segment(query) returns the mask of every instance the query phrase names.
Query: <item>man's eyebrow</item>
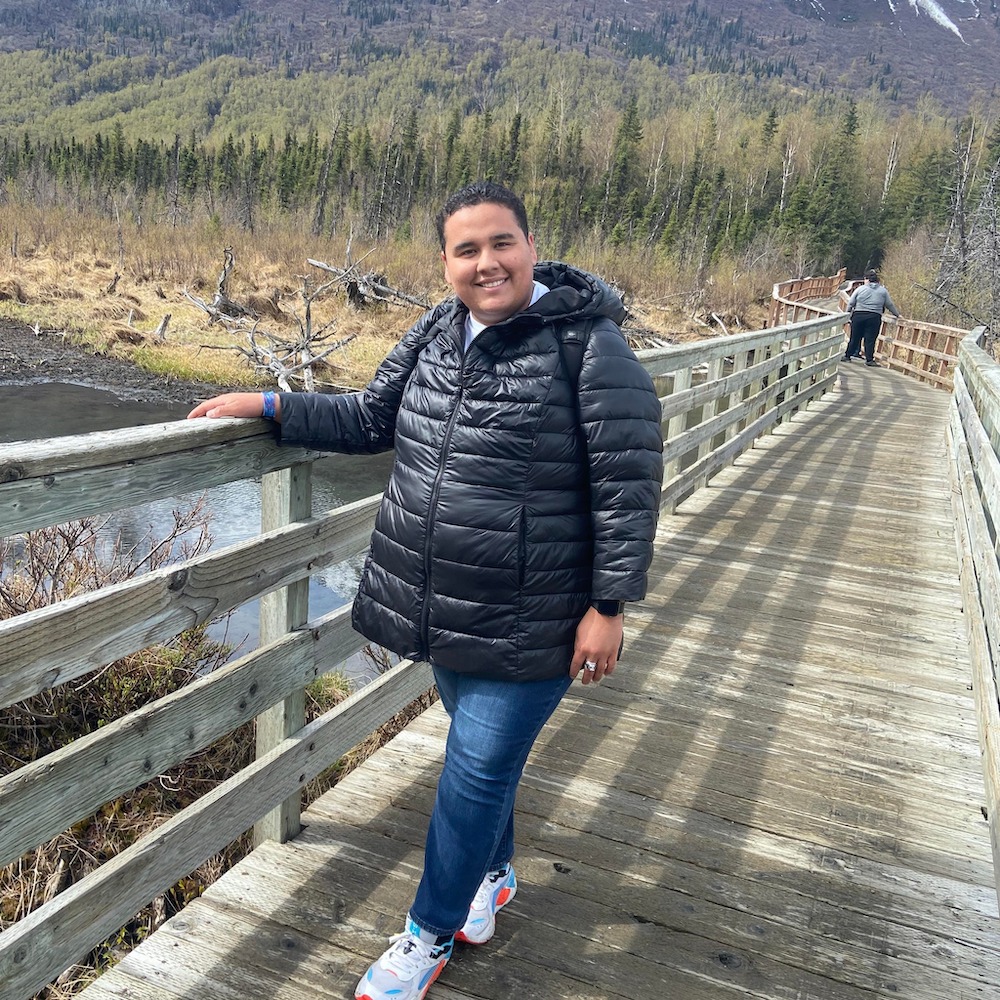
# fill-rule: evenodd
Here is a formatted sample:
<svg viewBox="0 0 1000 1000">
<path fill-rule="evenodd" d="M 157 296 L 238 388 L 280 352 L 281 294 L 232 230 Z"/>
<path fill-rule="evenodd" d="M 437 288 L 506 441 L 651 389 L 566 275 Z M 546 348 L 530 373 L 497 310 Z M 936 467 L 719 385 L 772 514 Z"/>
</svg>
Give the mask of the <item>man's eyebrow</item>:
<svg viewBox="0 0 1000 1000">
<path fill-rule="evenodd" d="M 485 242 L 494 242 L 500 240 L 510 240 L 515 239 L 515 232 L 503 232 L 490 235 Z M 477 246 L 479 241 L 473 240 L 468 240 L 457 244 L 452 247 L 452 252 L 460 252 L 467 248 L 473 248 Z"/>
</svg>

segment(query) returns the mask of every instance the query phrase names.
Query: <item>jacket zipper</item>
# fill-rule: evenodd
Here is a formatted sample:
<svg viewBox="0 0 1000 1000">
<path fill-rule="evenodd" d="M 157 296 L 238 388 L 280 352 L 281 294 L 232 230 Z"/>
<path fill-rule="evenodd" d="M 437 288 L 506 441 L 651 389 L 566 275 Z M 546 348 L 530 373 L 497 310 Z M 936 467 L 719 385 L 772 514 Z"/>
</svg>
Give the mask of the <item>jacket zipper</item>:
<svg viewBox="0 0 1000 1000">
<path fill-rule="evenodd" d="M 453 409 L 447 424 L 441 450 L 441 458 L 432 488 L 428 509 L 428 516 L 423 557 L 424 557 L 425 589 L 424 599 L 421 615 L 419 640 L 421 649 L 429 659 L 429 640 L 428 627 L 431 593 L 431 563 L 432 527 L 436 518 L 436 508 L 439 498 L 441 482 L 443 478 L 445 459 L 450 449 L 450 443 L 464 393 L 464 370 L 466 354 L 464 350 L 461 356 L 458 391 Z"/>
</svg>

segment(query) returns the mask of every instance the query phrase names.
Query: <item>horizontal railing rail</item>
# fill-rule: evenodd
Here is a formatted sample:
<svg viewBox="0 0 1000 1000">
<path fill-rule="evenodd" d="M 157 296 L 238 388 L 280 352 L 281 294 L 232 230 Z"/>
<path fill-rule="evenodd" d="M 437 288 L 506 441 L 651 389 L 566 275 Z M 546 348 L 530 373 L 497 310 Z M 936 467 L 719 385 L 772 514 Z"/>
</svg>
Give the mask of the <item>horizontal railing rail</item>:
<svg viewBox="0 0 1000 1000">
<path fill-rule="evenodd" d="M 673 511 L 678 503 L 701 486 L 789 414 L 803 407 L 826 391 L 837 378 L 837 356 L 843 345 L 839 317 L 823 313 L 819 318 L 774 328 L 641 352 L 638 357 L 661 387 L 663 413 L 665 474 L 661 499 L 664 510 Z"/>
<path fill-rule="evenodd" d="M 979 346 L 985 330 L 979 327 L 960 342 L 948 431 L 952 493 L 960 568 L 973 671 L 973 687 L 986 791 L 988 819 L 998 896 L 1000 902 L 1000 700 L 1000 569 L 998 562 L 1000 509 L 1000 365 Z"/>
<path fill-rule="evenodd" d="M 299 800 L 303 786 L 431 687 L 429 666 L 404 661 L 315 721 L 305 724 L 304 688 L 359 651 L 366 641 L 351 629 L 347 607 L 310 622 L 306 595 L 309 575 L 365 549 L 379 498 L 312 514 L 309 471 L 317 453 L 278 447 L 265 421 L 201 420 L 8 445 L 0 461 L 0 535 L 11 535 L 260 475 L 264 512 L 261 532 L 253 538 L 0 622 L 0 705 L 7 706 L 76 679 L 260 597 L 262 622 L 259 647 L 220 669 L 0 778 L 0 864 L 13 863 L 121 795 L 181 763 L 251 719 L 257 719 L 259 758 L 131 846 L 0 933 L 0 976 L 5 1000 L 20 1000 L 35 993 L 126 923 L 137 911 L 256 824 L 257 838 L 284 839 L 297 833 Z M 823 393 L 835 381 L 841 319 L 827 315 L 807 322 L 640 353 L 640 360 L 656 380 L 662 403 L 667 471 L 661 492 L 669 511 L 766 432 Z"/>
<path fill-rule="evenodd" d="M 846 268 L 842 268 L 838 273 L 832 276 L 820 276 L 792 279 L 775 284 L 772 290 L 769 323 L 771 327 L 820 317 L 830 311 L 816 304 L 817 300 L 835 299 L 846 278 Z"/>
</svg>

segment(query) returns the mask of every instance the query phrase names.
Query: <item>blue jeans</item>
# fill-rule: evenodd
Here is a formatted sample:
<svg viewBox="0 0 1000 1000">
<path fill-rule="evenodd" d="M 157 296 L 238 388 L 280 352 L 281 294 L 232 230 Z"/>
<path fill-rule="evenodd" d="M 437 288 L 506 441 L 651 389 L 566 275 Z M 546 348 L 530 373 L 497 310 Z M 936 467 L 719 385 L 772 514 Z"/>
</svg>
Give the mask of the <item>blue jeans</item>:
<svg viewBox="0 0 1000 1000">
<path fill-rule="evenodd" d="M 569 675 L 543 681 L 515 682 L 479 678 L 434 666 L 434 675 L 444 707 L 451 719 L 444 762 L 427 836 L 424 871 L 409 915 L 422 929 L 437 935 L 452 934 L 464 925 L 474 895 L 486 873 L 510 862 L 514 852 L 513 810 L 515 797 L 522 770 L 535 739 L 571 684 Z"/>
</svg>

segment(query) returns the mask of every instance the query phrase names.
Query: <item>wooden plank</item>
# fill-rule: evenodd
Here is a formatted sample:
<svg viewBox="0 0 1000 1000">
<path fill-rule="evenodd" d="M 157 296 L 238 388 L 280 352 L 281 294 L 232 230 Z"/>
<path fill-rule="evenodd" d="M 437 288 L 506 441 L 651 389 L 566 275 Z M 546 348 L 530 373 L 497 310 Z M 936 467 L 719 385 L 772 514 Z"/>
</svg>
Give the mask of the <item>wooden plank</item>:
<svg viewBox="0 0 1000 1000">
<path fill-rule="evenodd" d="M 748 367 L 738 369 L 728 376 L 714 379 L 701 384 L 672 393 L 662 398 L 661 403 L 665 420 L 728 396 L 747 388 L 765 376 L 776 374 L 782 367 L 822 352 L 829 353 L 834 342 L 839 345 L 839 336 L 770 355 Z M 718 363 L 724 360 L 724 356 L 719 356 L 712 363 Z M 739 351 L 740 357 L 746 357 L 746 349 Z"/>
<path fill-rule="evenodd" d="M 0 622 L 0 704 L 8 705 L 75 678 L 126 655 L 171 638 L 183 630 L 201 624 L 253 598 L 300 579 L 317 568 L 351 557 L 366 547 L 380 498 L 372 497 L 339 508 L 327 514 L 166 567 L 130 581 L 87 594 Z"/>
<path fill-rule="evenodd" d="M 640 923 L 680 929 L 716 942 L 720 952 L 757 951 L 764 941 L 770 961 L 814 972 L 831 968 L 840 981 L 867 989 L 878 989 L 879 976 L 911 978 L 918 992 L 901 994 L 937 999 L 958 994 L 956 985 L 972 988 L 979 981 L 995 987 L 990 961 L 997 955 L 961 938 L 945 912 L 943 933 L 908 925 L 899 916 L 918 919 L 925 900 L 895 895 L 894 883 L 883 876 L 880 893 L 886 913 L 875 915 L 847 910 L 838 902 L 803 894 L 810 885 L 801 881 L 796 889 L 772 886 L 766 876 L 754 881 L 751 872 L 707 871 L 704 866 L 650 854 L 605 838 L 598 832 L 573 832 L 558 826 L 558 811 L 543 819 L 518 813 L 519 849 L 516 861 L 520 886 L 517 901 L 505 910 L 497 932 L 505 936 L 513 920 L 523 921 L 526 933 L 542 924 L 567 929 L 593 926 L 602 928 L 605 942 L 629 951 L 631 928 Z M 253 883 L 270 901 L 283 896 L 299 908 L 304 888 L 356 864 L 372 870 L 372 877 L 358 876 L 360 897 L 390 922 L 404 910 L 419 876 L 422 836 L 432 798 L 429 788 L 424 795 L 386 806 L 345 789 L 326 796 L 307 815 L 309 829 L 290 847 L 314 857 L 304 864 L 286 853 L 276 860 L 271 878 L 255 865 Z M 403 876 L 403 885 L 387 887 L 381 875 L 389 869 Z M 815 874 L 836 886 L 836 864 Z M 372 775 L 361 787 L 372 790 L 377 783 Z M 393 780 L 394 796 L 402 791 Z"/>
<path fill-rule="evenodd" d="M 123 924 L 143 905 L 232 841 L 264 814 L 426 691 L 432 684 L 428 665 L 404 662 L 306 727 L 262 759 L 245 768 L 91 874 L 80 880 L 0 935 L 0 978 L 14 1000 L 21 1000 L 33 994 Z"/>
<path fill-rule="evenodd" d="M 762 826 L 755 829 L 726 821 L 707 812 L 673 807 L 667 802 L 650 807 L 641 800 L 584 777 L 582 769 L 574 779 L 551 774 L 531 758 L 518 804 L 518 830 L 537 829 L 542 844 L 584 835 L 605 839 L 608 851 L 645 851 L 647 864 L 672 864 L 670 858 L 702 869 L 699 880 L 715 878 L 719 872 L 739 873 L 739 877 L 800 893 L 812 893 L 837 908 L 877 914 L 879 918 L 971 941 L 1000 954 L 1000 940 L 995 936 L 996 902 L 992 888 L 936 873 L 913 869 L 892 856 L 873 860 L 847 850 L 820 846 L 801 837 L 782 836 Z M 307 815 L 307 828 L 295 843 L 322 846 L 327 843 L 369 844 L 398 839 L 420 845 L 432 801 L 443 742 L 440 733 L 423 737 L 438 743 L 435 757 L 409 755 L 406 770 L 381 750 L 371 761 L 376 772 L 353 777 L 313 804 Z M 432 713 L 407 728 L 421 736 Z M 336 834 L 322 826 L 330 817 L 343 822 Z M 424 819 L 404 814 L 415 809 Z"/>
<path fill-rule="evenodd" d="M 274 440 L 274 429 L 269 421 L 226 418 L 200 421 L 177 420 L 141 426 L 5 444 L 0 463 L 0 484 L 47 477 L 85 469 L 98 470 L 124 462 L 153 457 L 168 457 L 189 449 Z"/>
<path fill-rule="evenodd" d="M 347 995 L 367 966 L 384 949 L 387 936 L 400 930 L 407 902 L 400 902 L 412 893 L 413 880 L 384 869 L 380 871 L 322 853 L 298 850 L 291 844 L 276 852 L 273 844 L 251 858 L 240 879 L 230 879 L 206 893 L 206 902 L 227 914 L 240 912 L 258 920 L 293 926 L 303 932 L 326 938 L 334 955 L 344 955 L 353 966 L 340 980 L 341 996 Z M 603 987 L 590 983 L 582 969 L 559 969 L 555 963 L 541 964 L 513 950 L 502 958 L 476 948 L 459 945 L 452 963 L 434 989 L 434 996 L 446 984 L 464 993 L 463 985 L 471 986 L 477 996 L 541 996 L 559 998 L 585 997 L 600 1000 Z"/>
<path fill-rule="evenodd" d="M 969 494 L 968 503 L 977 503 L 985 510 L 992 523 L 996 524 L 1000 518 L 1000 462 L 994 450 L 963 378 L 959 373 L 954 397 L 955 407 L 960 418 L 962 438 L 957 437 L 959 428 L 952 422 L 950 429 L 957 447 L 964 447 L 965 455 L 960 452 L 954 455 L 954 461 L 968 465 L 975 478 L 971 485 L 975 487 L 975 493 Z M 996 404 L 1000 410 L 1000 400 Z"/>
<path fill-rule="evenodd" d="M 771 989 L 768 995 L 793 998 L 795 989 L 819 988 L 819 977 L 805 970 L 790 970 L 771 958 L 757 958 L 752 962 L 735 947 L 723 949 L 713 935 L 700 936 L 653 919 L 626 918 L 619 906 L 595 905 L 577 896 L 551 889 L 547 895 L 527 882 L 503 917 L 503 931 L 488 949 L 461 948 L 440 981 L 475 988 L 491 996 L 540 996 L 562 998 L 613 996 L 644 996 L 662 990 L 685 992 L 685 986 L 697 982 L 700 997 L 720 998 L 765 982 Z M 299 863 L 287 853 L 270 859 L 269 873 L 259 861 L 253 868 L 254 879 L 244 879 L 244 893 L 229 896 L 230 901 L 265 917 L 274 913 L 275 906 L 261 906 L 258 893 L 245 891 L 258 882 L 280 893 L 281 880 L 291 874 L 298 888 L 291 913 L 278 904 L 278 918 L 304 923 L 318 934 L 329 933 L 330 897 L 341 898 L 347 903 L 333 911 L 342 914 L 336 939 L 339 946 L 350 945 L 358 910 L 347 916 L 354 900 L 365 897 L 365 911 L 377 926 L 395 929 L 401 919 L 400 903 L 412 890 L 412 882 L 385 878 L 370 868 L 358 870 L 338 858 L 336 864 L 323 864 L 324 858 L 306 855 Z M 825 996 L 860 1000 L 864 993 L 823 981 Z M 600 985 L 586 985 L 595 971 L 587 967 L 599 963 Z M 560 906 L 566 911 L 562 919 L 549 920 L 545 917 Z M 540 909 L 539 919 L 517 918 L 518 909 L 527 908 L 531 917 Z M 353 984 L 346 976 L 341 986 L 345 992 Z"/>
<path fill-rule="evenodd" d="M 261 531 L 266 532 L 309 517 L 312 510 L 312 488 L 311 465 L 305 463 L 267 475 L 262 482 Z M 278 639 L 286 633 L 303 625 L 309 617 L 309 579 L 305 578 L 262 597 L 259 608 L 260 638 L 262 643 Z M 288 692 L 281 702 L 268 708 L 256 720 L 256 756 L 263 757 L 304 726 L 306 721 L 306 705 L 304 685 Z M 297 790 L 270 813 L 258 820 L 254 827 L 254 844 L 259 844 L 269 839 L 284 841 L 295 835 L 300 827 L 300 796 Z"/>
<path fill-rule="evenodd" d="M 879 925 L 894 948 L 927 947 L 928 938 L 951 944 L 979 963 L 965 974 L 988 979 L 998 960 L 995 932 L 996 919 L 979 897 L 994 903 L 991 892 L 927 874 L 756 830 L 743 840 L 735 838 L 727 844 L 711 832 L 710 817 L 695 817 L 690 837 L 650 849 L 645 842 L 632 845 L 614 834 L 614 813 L 573 817 L 572 806 L 565 824 L 554 800 L 533 789 L 517 813 L 518 851 L 515 863 L 520 869 L 531 852 L 554 854 L 556 874 L 567 874 L 583 863 L 629 878 L 640 878 L 686 894 L 692 914 L 706 901 L 730 906 L 755 918 L 810 930 L 834 928 L 842 945 L 856 947 Z M 327 856 L 345 857 L 406 876 L 406 884 L 387 908 L 387 928 L 401 919 L 419 880 L 423 833 L 432 801 L 431 787 L 400 789 L 390 775 L 391 800 L 375 789 L 381 770 L 361 788 L 342 791 L 346 804 L 341 810 L 324 799 L 324 811 L 309 810 L 307 828 L 295 843 Z M 734 923 L 732 916 L 715 931 L 717 941 L 751 946 L 752 937 L 731 935 Z M 685 927 L 688 921 L 680 915 L 676 926 Z M 369 889 L 365 905 L 372 904 L 373 889 Z"/>
<path fill-rule="evenodd" d="M 279 448 L 273 439 L 273 430 L 261 434 L 259 422 L 235 421 L 236 428 L 209 426 L 230 421 L 180 421 L 123 432 L 115 431 L 55 439 L 40 447 L 38 460 L 31 460 L 29 444 L 5 446 L 4 466 L 0 471 L 0 537 L 94 515 L 98 515 L 242 479 L 252 478 L 297 462 L 319 458 L 319 453 L 297 448 Z M 121 451 L 117 438 L 122 434 Z"/>
<path fill-rule="evenodd" d="M 675 459 L 697 446 L 704 444 L 716 435 L 734 426 L 744 420 L 764 401 L 771 401 L 784 392 L 788 392 L 798 380 L 798 372 L 769 383 L 767 387 L 736 406 L 717 415 L 711 416 L 672 439 L 668 439 L 664 444 L 663 454 L 665 463 Z M 820 374 L 825 366 L 825 360 L 800 371 L 804 378 Z M 815 387 L 811 387 L 792 398 L 801 406 L 816 393 Z M 700 454 L 697 464 L 704 465 L 706 456 Z M 783 407 L 785 412 L 791 408 L 784 405 L 791 400 L 786 400 L 779 409 Z"/>
<path fill-rule="evenodd" d="M 844 886 L 864 860 L 828 855 L 809 872 L 789 869 L 787 886 L 772 884 L 779 862 L 773 850 L 759 858 L 745 854 L 737 874 L 706 868 L 707 855 L 694 863 L 679 862 L 662 853 L 654 855 L 600 835 L 614 814 L 582 831 L 563 828 L 557 809 L 539 817 L 530 812 L 518 812 L 520 901 L 506 911 L 501 923 L 505 929 L 520 906 L 531 905 L 531 926 L 588 916 L 586 900 L 612 910 L 594 921 L 607 929 L 646 921 L 684 929 L 719 942 L 720 948 L 766 949 L 769 960 L 819 971 L 827 960 L 837 975 L 856 985 L 887 969 L 873 957 L 883 949 L 900 961 L 900 975 L 909 974 L 922 989 L 900 994 L 933 998 L 960 994 L 956 991 L 932 992 L 943 983 L 990 981 L 996 953 L 964 940 L 967 929 L 975 936 L 974 921 L 963 916 L 964 927 L 956 929 L 953 915 L 964 895 L 950 897 L 949 905 L 940 907 L 941 932 L 928 930 L 926 894 L 942 890 L 927 883 L 914 889 L 912 896 L 898 895 L 892 873 L 873 865 L 882 913 L 873 917 L 841 904 L 858 896 L 857 887 Z M 385 908 L 390 921 L 405 908 L 419 872 L 419 844 L 432 798 L 430 785 L 419 799 L 401 795 L 394 781 L 392 798 L 385 806 L 348 793 L 342 807 L 327 815 L 309 811 L 310 826 L 298 842 L 340 862 L 346 856 L 379 870 L 412 871 L 408 883 L 386 904 L 369 897 L 366 904 Z M 564 892 L 569 882 L 572 899 L 554 907 L 544 905 L 545 893 L 529 888 L 533 880 L 540 886 L 556 880 Z M 951 953 L 957 960 L 947 965 L 947 979 L 907 968 L 917 956 L 917 964 L 941 965 L 941 955 Z M 828 882 L 833 901 L 806 895 L 814 880 Z M 369 777 L 364 790 L 374 789 L 380 780 Z M 536 853 L 548 854 L 552 861 L 532 861 Z M 989 944 L 988 920 L 980 937 Z M 630 883 L 641 881 L 632 897 Z"/>
<path fill-rule="evenodd" d="M 986 788 L 987 810 L 997 895 L 1000 903 L 1000 730 L 1000 693 L 998 689 L 995 640 L 986 624 L 996 622 L 1000 577 L 998 573 L 995 550 L 987 544 L 989 537 L 970 457 L 956 406 L 950 426 L 953 456 L 954 497 L 962 587 L 968 603 L 968 623 L 977 710 L 977 722 L 982 752 L 982 764 Z"/>
<path fill-rule="evenodd" d="M 640 362 L 652 376 L 666 375 L 679 370 L 706 364 L 719 357 L 726 357 L 740 351 L 773 349 L 777 353 L 786 341 L 811 333 L 821 333 L 839 326 L 844 316 L 823 315 L 817 318 L 767 329 L 713 338 L 688 344 L 673 345 L 636 352 Z"/>
<path fill-rule="evenodd" d="M 352 629 L 348 605 L 310 624 L 309 628 L 262 647 L 181 689 L 95 731 L 0 779 L 0 865 L 10 864 L 28 850 L 58 835 L 111 799 L 163 773 L 310 682 L 358 651 L 366 640 Z"/>
<path fill-rule="evenodd" d="M 980 885 L 991 881 L 992 866 L 988 852 L 968 849 L 978 840 L 985 847 L 983 818 L 967 807 L 964 827 L 953 807 L 951 825 L 922 823 L 906 814 L 908 803 L 890 788 L 881 795 L 873 785 L 862 801 L 853 801 L 832 782 L 820 789 L 799 787 L 757 774 L 734 776 L 727 773 L 718 758 L 703 758 L 706 766 L 692 769 L 692 774 L 673 768 L 677 747 L 656 745 L 657 726 L 645 726 L 639 735 L 621 734 L 627 745 L 647 748 L 632 765 L 619 754 L 618 761 L 599 754 L 560 753 L 541 743 L 533 758 L 544 771 L 546 784 L 559 783 L 563 796 L 585 801 L 588 794 L 613 812 L 618 823 L 626 812 L 638 821 L 645 810 L 689 810 L 743 827 L 757 826 L 779 836 L 806 840 L 827 847 L 850 845 L 850 854 L 877 862 L 888 857 L 915 869 Z M 413 759 L 414 747 L 407 741 L 399 741 L 391 752 Z M 670 766 L 659 772 L 650 763 L 659 752 L 666 756 Z M 905 828 L 906 836 L 888 832 Z M 615 733 L 614 747 L 622 745 Z"/>
</svg>

